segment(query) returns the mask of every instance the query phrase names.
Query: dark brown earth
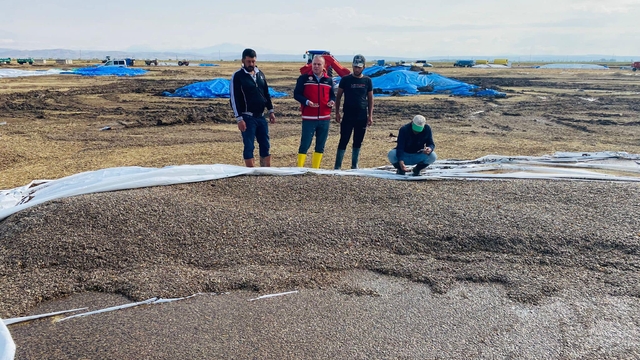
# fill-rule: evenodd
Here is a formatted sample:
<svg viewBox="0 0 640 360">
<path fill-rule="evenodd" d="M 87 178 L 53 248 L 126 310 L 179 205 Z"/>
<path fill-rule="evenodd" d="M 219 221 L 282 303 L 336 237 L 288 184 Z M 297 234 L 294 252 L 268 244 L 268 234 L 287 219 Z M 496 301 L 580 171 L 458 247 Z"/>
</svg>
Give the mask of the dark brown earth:
<svg viewBox="0 0 640 360">
<path fill-rule="evenodd" d="M 637 184 L 598 182 L 506 181 L 446 181 L 402 182 L 368 178 L 309 175 L 288 177 L 250 176 L 199 183 L 88 195 L 53 201 L 12 215 L 0 223 L 1 317 L 29 314 L 39 306 L 38 313 L 91 305 L 91 298 L 53 307 L 46 302 L 79 293 L 94 292 L 122 295 L 131 300 L 143 300 L 154 296 L 169 298 L 203 292 L 222 293 L 239 290 L 262 294 L 291 290 L 328 291 L 327 296 L 378 297 L 385 291 L 357 282 L 345 285 L 345 274 L 354 271 L 365 271 L 427 285 L 436 296 L 443 296 L 465 284 L 498 285 L 505 299 L 520 307 L 547 306 L 552 299 L 572 294 L 574 300 L 593 298 L 627 299 L 637 304 L 640 297 L 640 207 Z M 10 328 L 24 354 L 40 354 L 51 346 L 36 340 L 38 331 L 60 332 L 71 354 L 85 354 L 82 343 L 67 338 L 87 335 L 89 323 L 103 329 L 104 320 L 118 315 L 77 321 L 76 326 L 49 325 L 47 320 Z M 96 303 L 106 306 L 125 302 L 103 299 Z M 229 348 L 214 350 L 204 346 L 212 354 L 229 354 Z M 115 339 L 105 334 L 104 346 L 114 346 Z M 129 346 L 119 345 L 125 355 L 135 350 Z M 173 318 L 179 314 L 172 312 L 161 315 Z M 203 310 L 201 301 L 194 309 Z M 411 357 L 428 353 L 417 351 Z"/>
</svg>

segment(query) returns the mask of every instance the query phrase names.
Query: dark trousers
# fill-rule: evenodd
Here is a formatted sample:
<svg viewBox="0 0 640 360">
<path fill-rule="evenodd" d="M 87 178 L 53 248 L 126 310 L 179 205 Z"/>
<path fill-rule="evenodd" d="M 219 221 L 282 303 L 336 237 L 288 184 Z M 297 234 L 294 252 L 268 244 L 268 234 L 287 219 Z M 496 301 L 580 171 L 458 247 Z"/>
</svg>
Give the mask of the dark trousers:
<svg viewBox="0 0 640 360">
<path fill-rule="evenodd" d="M 346 150 L 347 144 L 348 144 L 352 134 L 353 134 L 353 149 L 360 149 L 366 132 L 367 126 L 366 118 L 362 120 L 357 120 L 343 119 L 340 125 L 340 138 L 338 146 L 338 150 Z"/>
<path fill-rule="evenodd" d="M 244 114 L 242 116 L 246 124 L 246 131 L 241 132 L 244 146 L 243 157 L 246 160 L 254 158 L 255 141 L 257 140 L 259 147 L 259 153 L 262 158 L 266 157 L 270 155 L 270 147 L 268 121 L 263 116 L 259 117 L 255 117 Z"/>
</svg>

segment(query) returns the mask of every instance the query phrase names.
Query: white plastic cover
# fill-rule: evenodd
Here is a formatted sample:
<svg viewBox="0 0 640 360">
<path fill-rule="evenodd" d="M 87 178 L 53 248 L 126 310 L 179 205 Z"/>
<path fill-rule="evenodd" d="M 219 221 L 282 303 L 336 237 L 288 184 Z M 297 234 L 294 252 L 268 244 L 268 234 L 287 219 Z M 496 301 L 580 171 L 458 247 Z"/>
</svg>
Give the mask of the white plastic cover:
<svg viewBox="0 0 640 360">
<path fill-rule="evenodd" d="M 0 69 L 0 78 L 8 78 L 19 77 L 34 76 L 55 75 L 59 75 L 63 70 L 58 69 L 42 70 L 30 70 L 8 69 Z"/>
<path fill-rule="evenodd" d="M 16 348 L 12 338 L 6 326 L 3 321 L 0 321 L 0 360 L 13 360 L 15 355 Z"/>
<path fill-rule="evenodd" d="M 383 178 L 393 180 L 423 180 L 453 178 L 466 179 L 529 179 L 588 180 L 640 182 L 640 156 L 621 152 L 574 153 L 570 152 L 559 152 L 552 155 L 538 157 L 522 156 L 511 157 L 492 155 L 473 160 L 440 160 L 433 164 L 420 176 L 396 175 L 391 165 L 377 168 L 339 171 L 301 168 L 249 168 L 231 165 L 188 165 L 159 168 L 127 167 L 111 168 L 77 174 L 56 180 L 49 181 L 45 180 L 34 181 L 28 185 L 8 190 L 0 190 L 0 220 L 29 207 L 56 199 L 85 194 L 145 187 L 205 181 L 242 175 L 298 175 L 310 172 L 327 175 L 360 176 Z"/>
</svg>

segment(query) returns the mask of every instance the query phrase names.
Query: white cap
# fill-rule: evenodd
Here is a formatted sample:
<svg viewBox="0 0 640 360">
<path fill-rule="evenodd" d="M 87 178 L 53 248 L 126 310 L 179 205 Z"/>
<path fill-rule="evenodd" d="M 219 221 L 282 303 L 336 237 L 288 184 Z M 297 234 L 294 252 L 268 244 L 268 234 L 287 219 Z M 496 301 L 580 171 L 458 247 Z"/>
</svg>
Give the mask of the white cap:
<svg viewBox="0 0 640 360">
<path fill-rule="evenodd" d="M 424 116 L 420 115 L 415 115 L 412 121 L 412 129 L 417 132 L 421 132 L 426 124 L 426 120 Z"/>
</svg>

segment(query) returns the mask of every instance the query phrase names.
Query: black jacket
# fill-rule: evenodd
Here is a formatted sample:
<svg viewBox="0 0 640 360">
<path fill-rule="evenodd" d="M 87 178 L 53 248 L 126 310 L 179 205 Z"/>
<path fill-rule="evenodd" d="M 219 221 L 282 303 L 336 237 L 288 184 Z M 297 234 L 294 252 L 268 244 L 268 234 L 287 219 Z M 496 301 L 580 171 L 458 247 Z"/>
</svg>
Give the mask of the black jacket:
<svg viewBox="0 0 640 360">
<path fill-rule="evenodd" d="M 255 115 L 263 114 L 265 108 L 272 112 L 273 106 L 269 93 L 267 82 L 263 73 L 256 67 L 255 70 L 256 80 L 254 81 L 251 75 L 241 68 L 232 75 L 230 83 L 230 103 L 236 119 L 240 120 L 243 113 L 249 112 Z"/>
<path fill-rule="evenodd" d="M 400 128 L 397 139 L 396 154 L 398 161 L 404 161 L 404 153 L 415 154 L 423 150 L 425 146 L 430 147 L 432 151 L 435 150 L 435 146 L 432 135 L 432 131 L 429 125 L 425 125 L 423 131 L 419 133 L 414 133 L 412 129 L 412 123 L 410 122 Z"/>
</svg>

